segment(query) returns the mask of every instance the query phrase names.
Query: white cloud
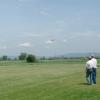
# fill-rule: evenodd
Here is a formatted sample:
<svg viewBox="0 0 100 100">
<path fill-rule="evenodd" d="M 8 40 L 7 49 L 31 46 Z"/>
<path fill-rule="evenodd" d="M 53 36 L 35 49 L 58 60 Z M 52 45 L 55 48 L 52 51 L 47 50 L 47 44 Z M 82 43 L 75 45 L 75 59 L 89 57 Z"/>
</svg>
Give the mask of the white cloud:
<svg viewBox="0 0 100 100">
<path fill-rule="evenodd" d="M 38 34 L 30 33 L 25 35 L 28 37 L 41 37 L 42 35 L 43 34 Z"/>
<path fill-rule="evenodd" d="M 20 47 L 31 47 L 31 43 L 27 42 L 25 43 L 19 44 Z"/>
<path fill-rule="evenodd" d="M 50 47 L 48 46 L 44 47 L 47 49 L 50 49 Z"/>
<path fill-rule="evenodd" d="M 42 11 L 41 9 L 40 14 L 44 16 L 48 16 L 49 14 L 47 11 L 43 10 Z"/>
<path fill-rule="evenodd" d="M 65 39 L 61 41 L 65 42 L 63 43 L 66 43 L 68 41 Z"/>
<path fill-rule="evenodd" d="M 85 32 L 81 32 L 77 33 L 71 33 L 71 36 L 69 36 L 70 39 L 74 39 L 82 37 L 90 37 L 95 36 L 95 32 L 89 31 Z M 73 34 L 74 34 L 74 35 L 73 36 Z"/>
<path fill-rule="evenodd" d="M 51 38 L 57 35 L 53 34 L 47 33 L 33 33 L 23 32 L 19 34 L 21 35 L 18 37 L 25 38 L 46 38 L 51 37 Z"/>
<path fill-rule="evenodd" d="M 56 23 L 58 25 L 62 26 L 66 25 L 66 23 L 65 19 L 61 20 L 57 20 Z"/>
<path fill-rule="evenodd" d="M 47 34 L 40 33 L 42 34 L 38 33 L 32 33 L 25 32 L 21 33 L 20 37 L 26 37 L 30 38 L 33 37 L 31 38 L 36 37 L 34 38 L 39 37 L 43 37 L 47 35 Z"/>
<path fill-rule="evenodd" d="M 7 48 L 7 46 L 1 46 L 0 49 L 6 50 Z"/>
<path fill-rule="evenodd" d="M 48 40 L 44 43 L 49 44 L 53 44 L 55 40 Z"/>
</svg>

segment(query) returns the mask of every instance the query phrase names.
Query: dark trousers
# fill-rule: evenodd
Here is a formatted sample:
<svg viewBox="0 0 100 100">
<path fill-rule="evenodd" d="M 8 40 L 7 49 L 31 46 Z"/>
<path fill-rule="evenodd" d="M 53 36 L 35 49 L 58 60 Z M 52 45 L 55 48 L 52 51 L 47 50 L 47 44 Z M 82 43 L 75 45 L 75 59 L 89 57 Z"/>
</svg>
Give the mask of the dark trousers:
<svg viewBox="0 0 100 100">
<path fill-rule="evenodd" d="M 95 85 L 96 83 L 96 68 L 92 68 L 92 80 Z"/>
<path fill-rule="evenodd" d="M 86 79 L 88 83 L 88 84 L 92 84 L 92 69 L 87 69 L 86 74 Z"/>
</svg>

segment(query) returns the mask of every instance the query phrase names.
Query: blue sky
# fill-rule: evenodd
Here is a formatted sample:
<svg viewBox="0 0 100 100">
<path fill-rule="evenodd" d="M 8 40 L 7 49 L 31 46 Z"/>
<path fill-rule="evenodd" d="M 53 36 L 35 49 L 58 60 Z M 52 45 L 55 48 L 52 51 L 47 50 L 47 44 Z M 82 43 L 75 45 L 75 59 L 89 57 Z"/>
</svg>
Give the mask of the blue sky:
<svg viewBox="0 0 100 100">
<path fill-rule="evenodd" d="M 99 48 L 100 38 L 100 9 L 100 1 L 98 0 L 0 0 L 0 55 L 5 55 L 3 54 L 12 55 L 17 55 L 21 53 L 19 52 L 25 52 L 34 54 L 40 56 L 52 56 L 64 54 L 74 52 L 100 52 L 100 46 Z"/>
</svg>

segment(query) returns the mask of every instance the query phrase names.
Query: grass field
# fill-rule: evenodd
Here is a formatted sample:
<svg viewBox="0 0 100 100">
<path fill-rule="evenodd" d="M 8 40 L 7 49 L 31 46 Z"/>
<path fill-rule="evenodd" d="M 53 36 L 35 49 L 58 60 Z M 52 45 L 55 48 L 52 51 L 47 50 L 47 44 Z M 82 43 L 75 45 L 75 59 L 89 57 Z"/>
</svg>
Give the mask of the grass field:
<svg viewBox="0 0 100 100">
<path fill-rule="evenodd" d="M 98 68 L 97 73 L 97 84 L 95 85 L 86 85 L 85 76 L 84 65 L 86 64 L 82 63 L 59 63 L 38 63 L 32 64 L 20 63 L 10 62 L 12 63 L 4 62 L 2 63 L 0 63 L 0 100 L 99 100 L 100 98 L 100 68 Z"/>
</svg>

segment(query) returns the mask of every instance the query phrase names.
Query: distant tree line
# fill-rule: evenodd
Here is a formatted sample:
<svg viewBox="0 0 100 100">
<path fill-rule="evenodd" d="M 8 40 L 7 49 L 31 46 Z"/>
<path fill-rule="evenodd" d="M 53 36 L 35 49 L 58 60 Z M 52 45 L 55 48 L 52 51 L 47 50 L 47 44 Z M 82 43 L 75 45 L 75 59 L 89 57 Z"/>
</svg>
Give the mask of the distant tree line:
<svg viewBox="0 0 100 100">
<path fill-rule="evenodd" d="M 0 61 L 15 61 L 19 60 L 22 61 L 26 61 L 27 63 L 31 63 L 36 62 L 36 56 L 32 54 L 22 53 L 17 57 L 13 57 L 13 58 L 6 56 L 8 55 L 2 55 L 4 56 L 0 57 Z"/>
<path fill-rule="evenodd" d="M 22 61 L 26 61 L 28 63 L 33 63 L 38 61 L 38 60 L 42 61 L 40 60 L 79 60 L 83 61 L 86 60 L 87 57 L 70 57 L 62 56 L 52 57 L 48 57 L 42 56 L 44 57 L 39 57 L 37 60 L 37 57 L 35 55 L 26 53 L 27 52 L 23 52 L 18 55 L 20 56 L 14 57 L 10 57 L 6 55 L 2 55 L 4 56 L 0 57 L 0 61 L 19 61 L 17 60 Z M 100 56 L 95 57 L 98 59 L 100 59 Z"/>
<path fill-rule="evenodd" d="M 57 60 L 62 59 L 85 59 L 85 57 L 66 57 L 62 56 L 60 57 L 42 57 L 39 59 L 44 60 L 54 60 L 59 59 Z"/>
<path fill-rule="evenodd" d="M 32 54 L 22 53 L 21 53 L 18 58 L 20 59 L 18 60 L 24 60 L 22 61 L 26 60 L 28 63 L 35 62 L 36 62 L 36 56 Z"/>
</svg>

